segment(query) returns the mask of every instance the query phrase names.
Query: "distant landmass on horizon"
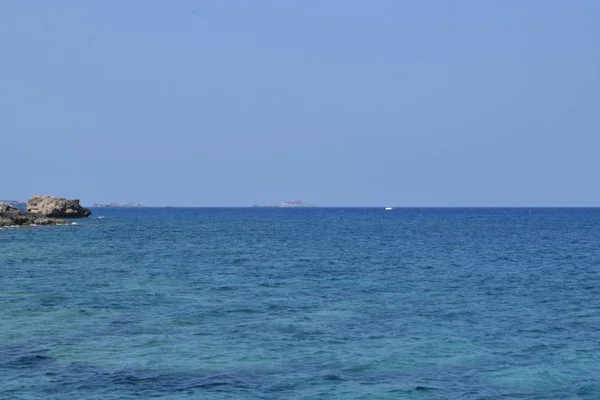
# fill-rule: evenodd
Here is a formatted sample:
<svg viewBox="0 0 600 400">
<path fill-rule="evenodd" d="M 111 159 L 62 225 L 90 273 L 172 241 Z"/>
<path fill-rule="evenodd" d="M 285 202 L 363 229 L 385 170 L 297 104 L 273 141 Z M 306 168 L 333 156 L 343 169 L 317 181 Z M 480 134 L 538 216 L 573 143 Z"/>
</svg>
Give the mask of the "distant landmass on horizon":
<svg viewBox="0 0 600 400">
<path fill-rule="evenodd" d="M 3 204 L 15 207 L 20 208 L 26 207 L 27 203 L 26 201 L 8 200 L 0 200 L 0 204 Z"/>
<path fill-rule="evenodd" d="M 302 203 L 304 202 L 297 200 L 293 200 L 291 201 L 287 201 L 276 204 L 259 204 L 253 205 L 253 207 L 268 208 L 294 208 L 313 207 L 317 207 L 314 205 Z"/>
<path fill-rule="evenodd" d="M 128 207 L 144 207 L 144 205 L 138 203 L 128 202 L 97 202 L 92 205 L 92 207 L 119 207 L 123 208 Z"/>
</svg>

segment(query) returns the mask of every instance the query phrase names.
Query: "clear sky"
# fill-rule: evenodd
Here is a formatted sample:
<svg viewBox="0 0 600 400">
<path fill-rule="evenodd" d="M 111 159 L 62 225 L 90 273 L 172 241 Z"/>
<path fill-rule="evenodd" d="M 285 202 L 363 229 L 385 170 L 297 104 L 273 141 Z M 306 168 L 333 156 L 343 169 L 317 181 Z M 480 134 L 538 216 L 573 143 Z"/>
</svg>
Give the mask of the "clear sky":
<svg viewBox="0 0 600 400">
<path fill-rule="evenodd" d="M 149 205 L 242 206 L 296 199 L 322 206 L 600 206 L 600 0 L 407 1 L 393 0 L 213 1 L 181 0 L 75 1 L 3 1 L 0 8 L 0 165 L 3 170 L 0 198 L 26 199 L 34 193 L 81 198 L 85 205 L 97 201 L 135 201 Z"/>
</svg>

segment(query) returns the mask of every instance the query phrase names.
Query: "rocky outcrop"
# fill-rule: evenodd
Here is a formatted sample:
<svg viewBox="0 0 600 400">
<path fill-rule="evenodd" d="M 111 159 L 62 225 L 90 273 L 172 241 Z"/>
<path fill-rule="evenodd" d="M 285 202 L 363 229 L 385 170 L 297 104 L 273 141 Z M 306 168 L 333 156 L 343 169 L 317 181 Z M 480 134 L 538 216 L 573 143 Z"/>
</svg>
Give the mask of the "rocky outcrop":
<svg viewBox="0 0 600 400">
<path fill-rule="evenodd" d="M 4 204 L 0 204 L 0 227 L 9 226 L 20 226 L 43 225 L 56 225 L 71 224 L 71 223 L 54 218 L 50 218 L 37 214 L 25 212 L 11 206 Z"/>
<path fill-rule="evenodd" d="M 81 206 L 79 199 L 72 200 L 68 200 L 64 198 L 59 198 L 51 196 L 34 196 L 27 202 L 27 212 L 55 218 L 82 218 L 87 217 L 91 214 L 91 210 Z"/>
</svg>

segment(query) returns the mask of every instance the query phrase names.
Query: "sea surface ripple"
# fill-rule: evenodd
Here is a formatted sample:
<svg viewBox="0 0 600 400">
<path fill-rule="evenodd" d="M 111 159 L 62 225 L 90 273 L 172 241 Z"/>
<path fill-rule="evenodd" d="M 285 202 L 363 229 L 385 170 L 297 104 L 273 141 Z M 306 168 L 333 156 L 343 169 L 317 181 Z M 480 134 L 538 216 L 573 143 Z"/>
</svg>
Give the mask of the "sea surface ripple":
<svg viewBox="0 0 600 400">
<path fill-rule="evenodd" d="M 600 209 L 290 209 L 229 209 L 185 208 L 95 209 L 92 217 L 72 226 L 0 229 L 0 400 L 54 399 L 491 399 L 600 399 Z"/>
</svg>

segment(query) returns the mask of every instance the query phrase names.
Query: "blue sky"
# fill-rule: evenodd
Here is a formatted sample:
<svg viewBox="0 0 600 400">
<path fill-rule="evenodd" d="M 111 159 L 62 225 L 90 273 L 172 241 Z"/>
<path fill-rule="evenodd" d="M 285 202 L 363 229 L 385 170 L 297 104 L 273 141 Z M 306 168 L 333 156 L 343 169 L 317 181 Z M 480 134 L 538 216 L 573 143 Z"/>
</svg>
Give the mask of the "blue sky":
<svg viewBox="0 0 600 400">
<path fill-rule="evenodd" d="M 0 160 L 5 173 L 0 198 L 26 199 L 34 193 L 81 198 L 86 205 L 96 201 L 135 201 L 150 205 L 241 206 L 295 199 L 326 206 L 600 206 L 600 41 L 600 2 L 595 0 L 553 1 L 341 1 L 141 1 L 56 1 L 3 2 L 0 12 Z"/>
</svg>

